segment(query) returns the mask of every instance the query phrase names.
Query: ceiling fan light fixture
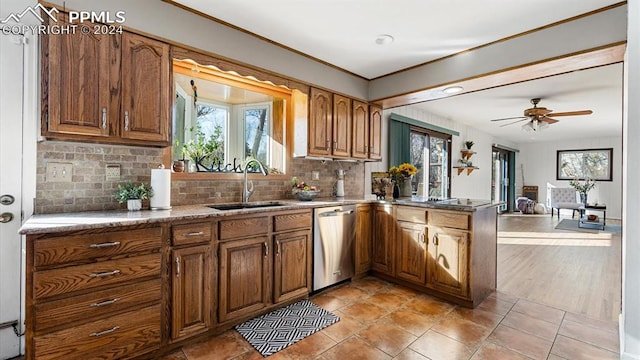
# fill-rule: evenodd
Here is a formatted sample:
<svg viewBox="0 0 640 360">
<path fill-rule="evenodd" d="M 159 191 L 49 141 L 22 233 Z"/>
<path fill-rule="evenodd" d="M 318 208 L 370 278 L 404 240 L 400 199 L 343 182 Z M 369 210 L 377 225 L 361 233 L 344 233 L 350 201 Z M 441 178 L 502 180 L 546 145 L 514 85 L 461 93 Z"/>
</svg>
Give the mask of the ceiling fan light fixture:
<svg viewBox="0 0 640 360">
<path fill-rule="evenodd" d="M 465 89 L 461 86 L 451 86 L 443 89 L 442 92 L 446 94 L 454 94 L 462 92 Z"/>
</svg>

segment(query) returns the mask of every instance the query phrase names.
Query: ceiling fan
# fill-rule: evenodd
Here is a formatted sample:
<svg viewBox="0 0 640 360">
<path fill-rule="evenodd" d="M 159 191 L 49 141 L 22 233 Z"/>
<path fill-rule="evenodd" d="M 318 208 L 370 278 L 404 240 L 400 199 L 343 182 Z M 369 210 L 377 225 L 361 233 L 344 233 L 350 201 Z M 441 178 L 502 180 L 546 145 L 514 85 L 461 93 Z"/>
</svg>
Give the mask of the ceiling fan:
<svg viewBox="0 0 640 360">
<path fill-rule="evenodd" d="M 539 98 L 534 98 L 530 100 L 534 107 L 524 110 L 524 116 L 495 119 L 489 121 L 501 121 L 518 119 L 518 120 L 499 126 L 502 127 L 528 120 L 522 127 L 524 130 L 531 131 L 536 131 L 544 129 L 550 125 L 559 121 L 551 117 L 566 116 L 587 115 L 592 114 L 592 110 L 585 110 L 553 113 L 553 111 L 544 107 L 537 107 L 541 99 Z"/>
</svg>

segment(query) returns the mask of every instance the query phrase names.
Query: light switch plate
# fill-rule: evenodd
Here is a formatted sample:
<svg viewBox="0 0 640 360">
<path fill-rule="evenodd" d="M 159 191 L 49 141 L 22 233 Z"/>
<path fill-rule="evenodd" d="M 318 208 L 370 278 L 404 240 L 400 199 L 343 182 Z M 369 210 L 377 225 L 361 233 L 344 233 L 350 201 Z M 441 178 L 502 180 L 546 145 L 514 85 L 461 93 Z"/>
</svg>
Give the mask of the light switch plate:
<svg viewBox="0 0 640 360">
<path fill-rule="evenodd" d="M 311 173 L 312 177 L 311 175 L 311 180 L 317 181 L 318 179 L 319 181 L 319 171 L 312 171 Z"/>
<path fill-rule="evenodd" d="M 120 179 L 121 171 L 120 164 L 107 164 L 106 167 L 106 180 L 109 181 L 119 180 Z"/>
<path fill-rule="evenodd" d="M 73 165 L 70 163 L 65 163 L 51 162 L 46 164 L 46 182 L 71 182 L 73 173 Z"/>
</svg>

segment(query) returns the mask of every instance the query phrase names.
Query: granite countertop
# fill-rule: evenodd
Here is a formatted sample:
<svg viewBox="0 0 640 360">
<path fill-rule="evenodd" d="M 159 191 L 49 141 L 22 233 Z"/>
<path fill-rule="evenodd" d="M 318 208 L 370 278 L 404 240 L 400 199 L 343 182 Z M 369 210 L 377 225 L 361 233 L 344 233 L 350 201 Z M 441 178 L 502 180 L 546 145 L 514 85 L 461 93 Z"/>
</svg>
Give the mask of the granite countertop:
<svg viewBox="0 0 640 360">
<path fill-rule="evenodd" d="M 400 199 L 395 201 L 381 200 L 370 200 L 350 198 L 319 198 L 312 201 L 282 200 L 274 201 L 252 202 L 250 204 L 265 204 L 277 202 L 277 206 L 258 207 L 229 210 L 219 210 L 208 206 L 221 206 L 226 204 L 205 204 L 176 206 L 169 210 L 153 210 L 131 211 L 122 210 L 102 211 L 95 211 L 72 213 L 41 214 L 31 216 L 23 225 L 20 230 L 20 234 L 37 234 L 103 228 L 117 227 L 131 225 L 160 223 L 170 221 L 200 219 L 218 216 L 229 216 L 258 213 L 264 211 L 279 211 L 330 206 L 372 203 L 397 204 L 433 208 L 466 211 L 473 211 L 483 208 L 501 205 L 486 200 L 454 199 L 432 202 L 413 201 L 409 199 Z"/>
</svg>

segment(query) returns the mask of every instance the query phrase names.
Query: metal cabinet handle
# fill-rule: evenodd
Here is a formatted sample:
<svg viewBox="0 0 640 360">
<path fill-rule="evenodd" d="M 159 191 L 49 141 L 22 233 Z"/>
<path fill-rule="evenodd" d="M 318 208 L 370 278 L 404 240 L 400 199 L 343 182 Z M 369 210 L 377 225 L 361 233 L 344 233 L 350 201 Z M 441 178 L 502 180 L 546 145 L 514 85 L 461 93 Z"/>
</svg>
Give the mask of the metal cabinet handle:
<svg viewBox="0 0 640 360">
<path fill-rule="evenodd" d="M 90 334 L 89 336 L 93 337 L 97 337 L 105 335 L 112 333 L 116 331 L 121 328 L 118 326 L 116 326 L 110 329 L 99 332 L 95 332 Z"/>
<path fill-rule="evenodd" d="M 204 236 L 204 232 L 200 231 L 198 232 L 191 232 L 183 234 L 183 236 L 188 237 Z"/>
<path fill-rule="evenodd" d="M 432 243 L 437 246 L 438 245 L 439 245 L 438 235 L 436 232 L 432 238 Z"/>
<path fill-rule="evenodd" d="M 94 273 L 90 274 L 90 277 L 93 278 L 100 278 L 115 275 L 120 273 L 120 270 L 113 270 L 115 271 L 99 273 Z"/>
<path fill-rule="evenodd" d="M 175 261 L 176 263 L 176 276 L 179 276 L 180 274 L 180 259 L 178 256 Z"/>
<path fill-rule="evenodd" d="M 426 244 L 426 236 L 424 232 L 425 231 L 421 232 L 420 237 L 421 243 Z"/>
<path fill-rule="evenodd" d="M 262 244 L 264 245 L 265 255 L 263 256 L 267 257 L 268 255 L 268 245 L 266 241 Z"/>
<path fill-rule="evenodd" d="M 276 241 L 276 255 L 279 255 L 280 253 L 280 241 Z"/>
<path fill-rule="evenodd" d="M 108 242 L 104 243 L 97 243 L 89 245 L 90 248 L 98 249 L 101 248 L 113 247 L 117 246 L 121 244 L 120 242 Z"/>
<path fill-rule="evenodd" d="M 93 303 L 89 305 L 92 307 L 100 307 L 110 305 L 115 303 L 121 299 L 119 298 L 115 298 L 110 300 L 109 300 L 98 303 Z"/>
<path fill-rule="evenodd" d="M 103 107 L 102 110 L 102 129 L 106 129 L 107 121 L 107 111 L 106 107 Z"/>
<path fill-rule="evenodd" d="M 338 149 L 338 145 L 337 141 L 334 141 L 334 150 L 337 150 Z"/>
<path fill-rule="evenodd" d="M 128 111 L 126 111 L 124 112 L 125 120 L 125 131 L 129 131 L 129 115 Z"/>
</svg>

